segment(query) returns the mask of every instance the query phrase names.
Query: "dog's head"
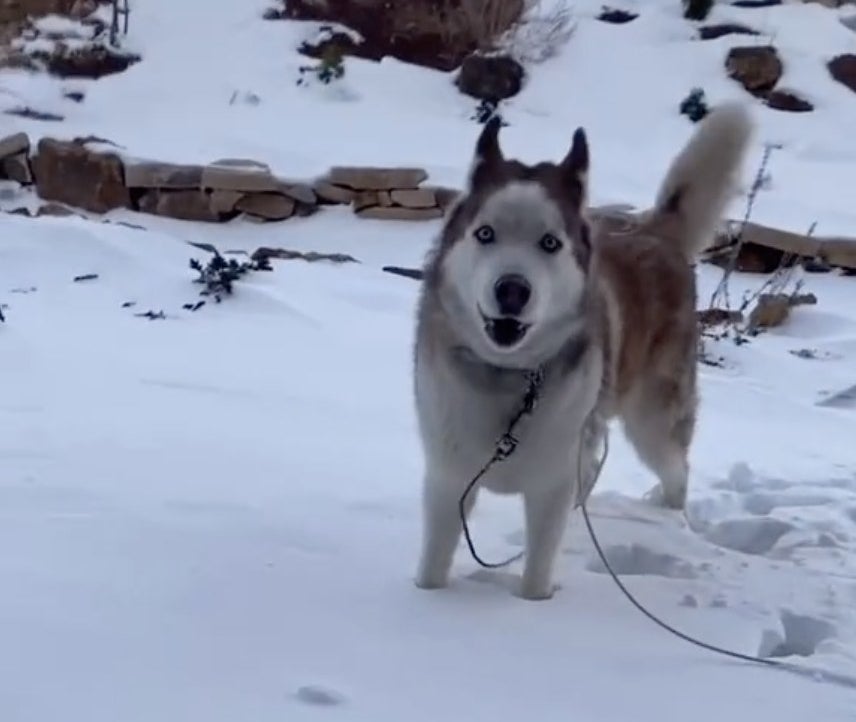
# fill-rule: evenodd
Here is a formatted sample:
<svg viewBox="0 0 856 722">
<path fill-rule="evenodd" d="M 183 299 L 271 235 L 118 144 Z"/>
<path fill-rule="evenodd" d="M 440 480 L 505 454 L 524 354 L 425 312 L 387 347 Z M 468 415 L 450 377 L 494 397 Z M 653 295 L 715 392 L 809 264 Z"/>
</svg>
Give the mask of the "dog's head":
<svg viewBox="0 0 856 722">
<path fill-rule="evenodd" d="M 487 123 L 478 139 L 467 189 L 454 207 L 444 226 L 432 276 L 448 319 L 463 342 L 487 362 L 504 367 L 533 368 L 557 351 L 583 323 L 583 305 L 591 249 L 588 225 L 583 217 L 589 156 L 585 132 L 580 128 L 574 134 L 570 150 L 559 164 L 545 162 L 532 166 L 504 157 L 498 141 L 500 122 L 496 117 Z"/>
</svg>

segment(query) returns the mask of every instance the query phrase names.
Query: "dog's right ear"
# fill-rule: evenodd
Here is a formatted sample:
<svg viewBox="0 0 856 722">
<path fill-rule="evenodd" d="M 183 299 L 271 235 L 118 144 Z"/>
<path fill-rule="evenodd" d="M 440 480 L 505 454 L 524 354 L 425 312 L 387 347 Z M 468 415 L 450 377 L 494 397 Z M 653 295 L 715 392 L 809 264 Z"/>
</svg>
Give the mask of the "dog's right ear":
<svg viewBox="0 0 856 722">
<path fill-rule="evenodd" d="M 504 159 L 499 143 L 499 132 L 502 122 L 498 116 L 493 116 L 485 125 L 476 143 L 475 152 L 469 175 L 469 184 L 470 188 L 476 185 L 480 179 L 500 165 Z"/>
</svg>

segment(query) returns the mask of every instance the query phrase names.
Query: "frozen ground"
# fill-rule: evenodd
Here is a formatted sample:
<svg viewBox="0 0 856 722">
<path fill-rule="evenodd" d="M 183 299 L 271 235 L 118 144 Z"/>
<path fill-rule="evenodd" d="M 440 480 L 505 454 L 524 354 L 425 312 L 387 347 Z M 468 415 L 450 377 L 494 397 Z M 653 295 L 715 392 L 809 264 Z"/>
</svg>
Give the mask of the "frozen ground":
<svg viewBox="0 0 856 722">
<path fill-rule="evenodd" d="M 629 607 L 601 570 L 576 518 L 558 568 L 562 591 L 548 604 L 525 603 L 510 594 L 504 573 L 484 574 L 462 552 L 455 566 L 455 584 L 444 593 L 422 593 L 411 584 L 418 542 L 420 461 L 411 408 L 409 365 L 415 282 L 381 273 L 383 263 L 418 264 L 432 228 L 352 221 L 343 210 L 273 228 L 237 223 L 217 228 L 144 219 L 149 231 L 79 220 L 0 218 L 0 283 L 8 323 L 0 328 L 3 398 L 0 404 L 0 576 L 3 580 L 0 704 L 6 722 L 61 720 L 313 720 L 321 715 L 350 720 L 520 719 L 622 721 L 682 719 L 687 708 L 698 722 L 768 711 L 770 720 L 852 720 L 856 691 L 718 659 L 664 635 Z M 649 607 L 683 629 L 742 652 L 790 652 L 814 668 L 856 675 L 856 483 L 852 432 L 855 410 L 817 407 L 824 393 L 851 383 L 856 336 L 851 279 L 813 277 L 809 284 L 821 303 L 798 311 L 791 328 L 738 349 L 725 346 L 727 369 L 703 368 L 703 402 L 688 521 L 639 501 L 651 482 L 617 432 L 592 512 L 603 543 L 632 588 Z M 249 276 L 234 297 L 191 314 L 180 306 L 196 299 L 186 238 L 245 250 L 286 237 L 290 248 L 352 252 L 362 264 L 275 262 L 275 272 Z M 511 501 L 491 499 L 475 515 L 474 530 L 484 553 L 497 557 L 518 549 L 523 536 L 519 508 Z M 807 346 L 829 357 L 807 361 L 787 352 Z M 168 319 L 148 322 L 133 313 L 164 309 Z M 704 267 L 702 280 L 708 290 L 717 274 Z M 72 277 L 91 273 L 99 279 L 75 284 Z"/>
<path fill-rule="evenodd" d="M 420 462 L 409 382 L 415 282 L 380 272 L 384 264 L 419 265 L 436 225 L 356 222 L 347 210 L 265 227 L 241 222 L 212 226 L 116 213 L 144 230 L 86 220 L 0 216 L 0 299 L 8 322 L 0 326 L 0 718 L 5 722 L 191 722 L 521 720 L 580 722 L 853 721 L 856 688 L 720 659 L 667 636 L 627 605 L 601 568 L 576 517 L 557 571 L 563 588 L 550 603 L 530 604 L 509 594 L 507 574 L 480 572 L 461 551 L 450 590 L 422 593 L 411 582 L 418 547 Z M 702 407 L 687 517 L 654 509 L 640 500 L 652 482 L 618 432 L 590 510 L 616 569 L 649 608 L 685 631 L 745 653 L 771 654 L 856 680 L 856 405 L 822 405 L 829 395 L 856 383 L 856 287 L 852 278 L 809 276 L 806 280 L 819 305 L 798 308 L 789 326 L 742 346 L 710 347 L 726 358 L 724 368 L 702 367 Z M 10 125 L 36 133 L 106 135 L 134 154 L 184 162 L 236 155 L 260 158 L 297 177 L 345 161 L 427 164 L 438 182 L 460 181 L 477 127 L 467 119 L 472 107 L 449 87 L 447 76 L 393 64 L 349 63 L 349 86 L 361 97 L 347 102 L 298 95 L 288 37 L 305 31 L 256 20 L 261 4 L 150 0 L 135 10 L 130 41 L 146 58 L 126 74 L 94 83 L 63 125 Z M 717 68 L 728 40 L 693 44 L 675 8 L 644 2 L 639 25 L 602 26 L 589 19 L 600 7 L 580 5 L 581 24 L 563 56 L 543 66 L 509 112 L 508 149 L 529 159 L 563 152 L 573 125 L 584 122 L 592 135 L 595 201 L 648 202 L 657 178 L 691 127 L 673 111 L 691 84 L 703 83 L 712 99 L 736 95 Z M 792 82 L 820 107 L 810 116 L 784 116 L 758 108 L 763 136 L 787 141 L 771 166 L 774 184 L 759 197 L 759 219 L 802 229 L 818 218 L 818 233 L 851 230 L 856 215 L 846 202 L 856 149 L 844 130 L 856 117 L 852 97 L 815 77 Z M 241 282 L 236 296 L 192 314 L 181 305 L 197 300 L 186 239 L 247 251 L 262 245 L 354 254 L 360 264 L 285 262 Z M 830 11 L 801 6 L 757 11 L 780 45 L 807 66 L 856 42 Z M 521 548 L 521 514 L 516 502 L 487 497 L 474 516 L 474 531 L 483 554 L 498 558 Z M 5 73 L 0 82 L 44 110 L 59 102 L 58 83 Z M 235 89 L 258 93 L 261 105 L 227 105 Z M 711 292 L 719 273 L 701 267 L 702 299 Z M 146 321 L 134 313 L 164 310 L 166 320 Z M 737 278 L 734 294 L 760 281 Z M 646 83 L 644 99 L 625 94 Z"/>
</svg>

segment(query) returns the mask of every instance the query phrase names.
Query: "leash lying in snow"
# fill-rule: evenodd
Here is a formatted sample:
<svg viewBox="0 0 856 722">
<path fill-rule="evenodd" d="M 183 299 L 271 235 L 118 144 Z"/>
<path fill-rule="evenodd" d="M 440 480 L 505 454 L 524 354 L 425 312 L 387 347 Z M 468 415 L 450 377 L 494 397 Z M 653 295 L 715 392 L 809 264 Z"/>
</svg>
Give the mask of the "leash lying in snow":
<svg viewBox="0 0 856 722">
<path fill-rule="evenodd" d="M 779 660 L 740 653 L 699 640 L 673 627 L 648 610 L 629 590 L 612 567 L 600 543 L 591 521 L 584 499 L 579 504 L 588 533 L 598 556 L 614 583 L 631 604 L 647 618 L 661 628 L 675 636 L 695 646 L 730 658 L 787 671 L 820 682 L 856 689 L 856 677 L 814 669 Z M 494 453 L 467 486 L 459 500 L 459 512 L 465 539 L 473 559 L 482 567 L 492 569 L 508 566 L 524 556 L 525 550 L 501 562 L 492 563 L 484 561 L 477 552 L 469 528 L 466 512 L 466 500 L 482 478 L 494 465 L 508 459 L 515 451 L 520 441 L 513 433 L 523 417 L 532 414 L 540 397 L 544 378 L 543 369 L 527 373 L 527 388 L 520 407 L 510 420 L 504 433 L 498 440 Z M 589 486 L 589 492 L 595 485 L 609 454 L 608 432 L 607 428 L 604 433 L 604 448 Z M 582 478 L 582 444 L 577 459 L 578 480 Z M 591 418 L 591 412 L 586 420 L 586 426 Z"/>
</svg>

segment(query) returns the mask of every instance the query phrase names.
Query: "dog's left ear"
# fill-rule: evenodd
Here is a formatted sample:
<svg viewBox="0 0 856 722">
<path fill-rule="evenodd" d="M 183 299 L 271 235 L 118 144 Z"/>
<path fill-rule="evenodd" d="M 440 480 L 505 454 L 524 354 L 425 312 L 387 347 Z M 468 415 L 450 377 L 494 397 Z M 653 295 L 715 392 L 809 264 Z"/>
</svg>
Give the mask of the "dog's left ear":
<svg viewBox="0 0 856 722">
<path fill-rule="evenodd" d="M 570 150 L 559 165 L 563 179 L 568 186 L 577 186 L 581 192 L 581 202 L 585 195 L 589 165 L 589 151 L 587 137 L 583 128 L 579 127 L 574 133 Z"/>
</svg>

